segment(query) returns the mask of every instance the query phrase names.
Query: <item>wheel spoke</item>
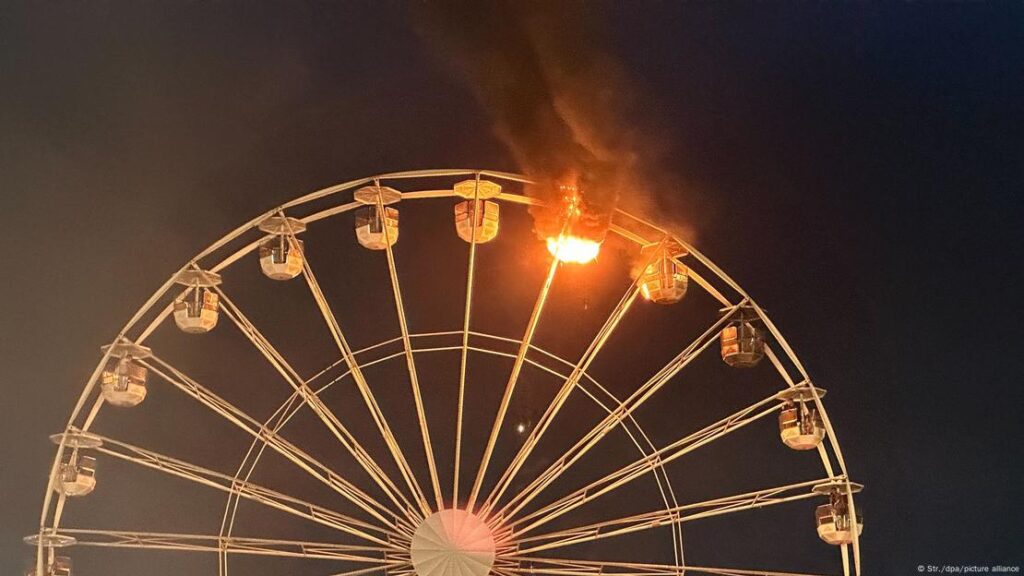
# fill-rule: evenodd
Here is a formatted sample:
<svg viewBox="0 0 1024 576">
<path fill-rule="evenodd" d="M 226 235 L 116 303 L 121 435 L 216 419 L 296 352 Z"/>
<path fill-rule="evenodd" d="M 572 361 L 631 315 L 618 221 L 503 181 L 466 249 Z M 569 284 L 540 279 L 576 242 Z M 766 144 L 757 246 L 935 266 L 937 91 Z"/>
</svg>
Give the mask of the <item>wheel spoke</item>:
<svg viewBox="0 0 1024 576">
<path fill-rule="evenodd" d="M 292 368 L 257 329 L 221 290 L 216 289 L 224 306 L 224 312 L 250 341 L 264 356 L 294 390 L 300 394 L 305 402 L 321 420 L 328 429 L 357 461 L 395 505 L 415 523 L 415 517 L 411 515 L 411 505 L 373 458 L 327 406 Z"/>
<path fill-rule="evenodd" d="M 600 561 L 585 559 L 537 558 L 531 558 L 527 561 L 533 565 L 523 571 L 527 573 L 557 576 L 676 576 L 687 572 L 719 576 L 821 576 L 816 574 L 728 568 L 665 564 Z"/>
<path fill-rule="evenodd" d="M 400 530 L 387 515 L 391 515 L 391 510 L 377 501 L 350 482 L 281 436 L 274 430 L 268 428 L 238 408 L 206 388 L 190 377 L 158 357 L 151 355 L 150 362 L 138 361 L 148 370 L 249 434 L 255 439 L 261 441 L 317 480 L 330 487 L 349 501 L 359 507 L 391 529 L 396 531 Z"/>
<path fill-rule="evenodd" d="M 710 443 L 777 411 L 780 407 L 781 392 L 772 395 L 715 423 L 674 442 L 605 476 L 538 510 L 508 524 L 512 527 L 526 525 L 515 532 L 520 535 L 530 531 L 580 506 L 614 490 L 655 469 L 660 468 L 690 452 Z"/>
<path fill-rule="evenodd" d="M 604 437 L 650 398 L 713 342 L 720 328 L 738 307 L 734 307 L 726 314 L 699 336 L 678 355 L 635 391 L 613 412 L 609 414 L 527 486 L 514 497 L 497 513 L 498 517 L 507 518 L 514 515 L 536 497 L 549 485 L 566 471 Z"/>
<path fill-rule="evenodd" d="M 385 251 L 405 353 L 406 362 L 426 459 L 436 502 L 437 510 L 444 509 L 444 501 L 441 491 L 428 424 L 426 417 L 419 380 L 411 344 L 407 320 L 393 251 L 388 226 L 383 225 L 385 240 Z M 378 213 L 383 222 L 385 210 L 379 182 L 375 183 L 378 191 L 377 205 Z M 419 487 L 413 475 L 413 482 Z"/>
<path fill-rule="evenodd" d="M 815 480 L 771 488 L 684 505 L 586 525 L 519 539 L 512 536 L 519 548 L 513 557 L 526 556 L 538 552 L 608 538 L 700 519 L 821 496 L 809 489 L 819 484 L 842 482 L 844 478 L 823 478 Z"/>
<path fill-rule="evenodd" d="M 400 550 L 386 539 L 390 532 L 382 528 L 285 494 L 177 459 L 104 436 L 96 435 L 104 443 L 96 451 L 106 455 L 136 464 L 238 496 L 319 524 L 325 525 L 376 544 Z"/>
<path fill-rule="evenodd" d="M 529 349 L 547 299 L 554 277 L 559 265 L 559 259 L 553 256 L 550 266 L 530 317 L 522 340 L 496 416 L 489 437 L 483 456 L 481 460 L 467 506 L 467 510 L 472 513 L 474 508 L 499 434 L 506 414 L 526 356 Z"/>
<path fill-rule="evenodd" d="M 383 228 L 385 254 L 399 328 L 385 353 L 365 356 L 352 349 L 335 316 L 343 304 L 328 301 L 306 258 L 301 271 L 339 353 L 328 368 L 312 378 L 301 375 L 217 286 L 222 311 L 289 386 L 293 394 L 263 423 L 156 356 L 132 360 L 246 434 L 248 450 L 233 476 L 100 435 L 95 452 L 227 494 L 219 535 L 90 529 L 60 527 L 69 498 L 61 493 L 61 465 L 81 447 L 59 442 L 44 497 L 34 569 L 41 574 L 54 563 L 60 536 L 74 537 L 78 545 L 112 554 L 121 549 L 218 555 L 220 576 L 228 576 L 228 560 L 246 556 L 335 562 L 332 576 L 416 576 L 410 553 L 412 535 L 425 517 L 449 504 L 475 513 L 492 531 L 496 556 L 490 573 L 497 576 L 681 576 L 686 573 L 719 576 L 816 576 L 812 574 L 754 569 L 688 566 L 682 552 L 682 523 L 816 497 L 822 485 L 845 487 L 851 525 L 859 526 L 846 465 L 830 419 L 801 362 L 769 318 L 735 281 L 685 241 L 690 281 L 726 307 L 726 314 L 658 372 L 630 386 L 621 401 L 587 374 L 637 299 L 637 281 L 611 311 L 582 354 L 567 361 L 532 345 L 560 262 L 553 258 L 521 338 L 498 337 L 471 331 L 478 257 L 477 220 L 472 219 L 461 330 L 412 335 L 403 296 L 416 295 L 400 286 L 392 229 Z M 790 388 L 808 387 L 801 401 L 818 409 L 827 439 L 816 446 L 825 478 L 682 504 L 676 500 L 668 474 L 671 462 L 778 411 L 785 396 L 777 394 L 661 447 L 654 445 L 634 418 L 698 356 L 714 345 L 720 329 L 740 306 L 756 311 L 765 329 L 764 355 Z M 307 225 L 374 203 L 363 194 L 351 197 L 353 189 L 402 178 L 417 183 L 399 195 L 403 201 L 457 197 L 478 201 L 481 195 L 451 188 L 450 179 L 492 177 L 500 181 L 531 184 L 525 176 L 477 170 L 427 170 L 378 175 L 333 186 L 296 198 L 239 226 L 197 254 L 185 267 L 219 272 L 246 258 L 276 234 L 294 238 Z M 448 432 L 449 422 L 429 421 L 430 389 L 417 371 L 427 366 L 417 353 L 460 353 L 451 493 L 446 495 L 447 470 L 435 460 L 439 425 Z M 478 462 L 463 453 L 468 436 L 467 391 L 470 352 L 513 362 L 495 413 L 483 413 L 493 419 Z M 232 535 L 241 499 L 253 502 L 259 512 L 272 508 L 337 532 L 332 543 Z M 515 399 L 526 391 L 517 385 L 527 364 L 553 377 L 553 396 L 519 446 L 509 452 L 498 446 Z M 305 474 L 340 496 L 343 513 L 249 482 L 268 448 L 289 460 L 284 470 L 292 476 Z M 406 362 L 419 433 L 384 414 L 388 399 L 370 388 L 364 373 L 377 363 L 398 361 L 399 356 Z M 301 413 L 306 404 L 359 467 L 349 463 L 332 468 L 280 434 L 293 415 Z M 115 402 L 105 373 L 101 392 L 98 377 L 112 368 L 106 351 L 74 406 L 64 434 L 87 433 L 108 401 Z M 351 376 L 382 439 L 328 407 L 321 375 L 345 371 L 338 380 Z M 173 314 L 174 304 L 164 304 L 174 285 L 174 277 L 153 294 L 120 331 L 117 340 L 133 338 L 140 345 Z M 581 393 L 602 408 L 584 427 L 582 437 L 567 437 L 568 450 L 536 463 L 546 437 L 549 442 Z M 596 517 L 579 508 L 598 499 L 624 498 L 649 474 L 653 474 L 664 503 Z M 670 530 L 675 556 L 658 554 L 658 563 L 601 560 L 601 550 L 611 550 L 630 536 L 668 539 Z M 649 247 L 671 233 L 650 222 L 615 209 L 607 231 L 641 247 Z M 605 461 L 597 475 L 570 481 L 583 468 L 604 458 L 605 438 L 621 427 L 638 450 L 624 466 Z M 860 576 L 859 533 L 854 529 L 850 540 L 828 558 L 839 561 L 843 576 Z M 494 200 L 522 206 L 546 206 L 542 199 L 505 191 Z M 278 231 L 266 219 L 294 210 L 297 217 Z M 457 563 L 450 557 L 434 567 L 446 576 L 454 574 Z M 587 544 L 597 546 L 594 558 L 570 559 Z M 419 186 L 419 179 L 445 178 L 444 184 Z M 477 342 L 477 337 L 504 342 L 502 347 Z M 419 337 L 447 337 L 441 343 L 418 341 Z M 378 192 L 375 207 L 383 213 L 384 197 Z M 444 459 L 450 447 L 439 445 Z M 682 258 L 666 255 L 679 266 Z M 421 441 L 426 460 L 418 456 Z"/>
<path fill-rule="evenodd" d="M 289 397 L 262 425 L 266 436 L 275 436 L 285 426 L 304 404 L 298 392 L 293 392 Z M 263 438 L 254 438 L 250 448 L 236 472 L 235 476 L 244 480 L 250 478 L 268 444 Z M 237 497 L 230 495 L 226 504 L 222 521 L 221 536 L 231 536 L 237 511 Z M 327 389 L 351 375 L 351 370 L 346 370 L 328 382 L 315 388 L 314 393 L 319 396 Z M 353 352 L 357 357 L 370 351 L 380 348 L 401 340 L 397 337 L 367 347 Z M 308 379 L 305 384 L 312 387 L 312 383 L 345 360 L 338 359 Z M 410 523 L 407 517 L 396 515 L 395 522 L 405 527 L 406 531 L 410 534 L 415 531 L 415 525 Z M 363 362 L 363 366 L 370 366 L 394 358 L 393 354 L 383 356 Z M 222 556 L 221 561 L 227 560 Z"/>
<path fill-rule="evenodd" d="M 426 517 L 430 512 L 430 508 L 400 447 L 382 411 L 367 382 L 360 366 L 320 286 L 307 257 L 304 261 L 303 275 L 306 281 L 336 345 L 351 372 L 354 381 L 380 433 L 419 509 L 419 513 Z M 406 504 L 405 508 L 411 507 L 406 498 L 399 493 L 399 495 Z"/>
<path fill-rule="evenodd" d="M 728 307 L 732 305 L 730 301 L 716 288 L 700 274 L 690 266 L 685 265 L 678 257 L 672 257 L 671 259 L 674 264 L 686 268 L 688 277 L 701 287 L 724 306 Z"/>
<path fill-rule="evenodd" d="M 488 514 L 497 503 L 508 488 L 544 434 L 567 400 L 572 391 L 578 384 L 580 379 L 601 350 L 614 330 L 635 301 L 639 293 L 639 281 L 642 276 L 638 276 L 613 310 L 563 384 L 514 458 L 481 508 L 483 514 Z M 650 263 L 644 263 L 644 268 Z"/>
<path fill-rule="evenodd" d="M 624 431 L 638 450 L 645 455 L 656 449 L 632 415 L 628 414 L 623 417 Z M 654 468 L 655 478 L 667 507 L 672 507 L 668 499 L 675 500 L 668 477 L 661 468 Z M 551 375 L 564 381 L 570 373 L 560 371 L 537 361 L 533 358 L 527 357 L 525 362 L 535 368 Z M 581 392 L 608 414 L 614 410 L 594 393 L 581 383 L 580 388 Z M 502 352 L 493 349 L 470 346 L 470 350 L 483 354 L 487 354 L 510 358 L 515 358 L 514 354 Z M 609 398 L 614 400 L 614 396 L 603 386 L 589 375 L 584 373 L 583 378 Z M 531 347 L 533 351 L 561 363 L 566 367 L 572 367 L 571 363 L 537 347 Z M 474 336 L 513 343 L 518 343 L 518 341 L 497 336 L 476 332 L 472 332 Z M 627 422 L 636 427 L 636 431 L 631 430 Z"/>
<path fill-rule="evenodd" d="M 202 535 L 67 528 L 62 528 L 59 533 L 74 537 L 76 546 L 162 550 L 192 552 L 204 552 L 333 560 L 370 564 L 388 565 L 397 562 L 388 558 L 389 547 L 368 546 L 231 536 Z"/>
<path fill-rule="evenodd" d="M 383 575 L 392 574 L 398 576 L 400 570 L 407 567 L 411 566 L 409 562 L 394 562 L 396 563 L 386 566 L 378 566 L 336 573 L 332 573 L 330 576 L 361 576 L 372 573 L 379 572 Z"/>
<path fill-rule="evenodd" d="M 454 455 L 453 488 L 452 506 L 456 508 L 459 504 L 459 491 L 463 425 L 465 389 L 469 348 L 470 324 L 473 296 L 473 289 L 475 273 L 477 219 L 475 211 L 481 209 L 479 202 L 479 191 L 480 175 L 477 173 L 473 199 L 474 213 L 471 222 L 470 246 L 468 259 L 462 334 L 462 340 L 460 362 L 459 385 L 457 404 L 456 429 Z"/>
</svg>

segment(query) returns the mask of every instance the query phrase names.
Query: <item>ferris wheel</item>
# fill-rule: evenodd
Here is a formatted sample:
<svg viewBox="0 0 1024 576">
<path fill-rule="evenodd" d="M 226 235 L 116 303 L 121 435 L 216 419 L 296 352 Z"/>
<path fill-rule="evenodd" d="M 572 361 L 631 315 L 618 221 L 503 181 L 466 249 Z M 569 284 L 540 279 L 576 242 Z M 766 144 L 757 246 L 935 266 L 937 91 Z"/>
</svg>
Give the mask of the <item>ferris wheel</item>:
<svg viewBox="0 0 1024 576">
<path fill-rule="evenodd" d="M 422 576 L 554 576 L 807 575 L 799 566 L 740 566 L 697 563 L 701 550 L 683 544 L 706 523 L 757 517 L 770 527 L 762 546 L 778 545 L 791 533 L 810 534 L 842 574 L 860 574 L 862 517 L 853 500 L 862 487 L 851 480 L 819 389 L 763 309 L 735 282 L 693 246 L 656 224 L 617 209 L 602 242 L 579 242 L 573 235 L 572 207 L 547 207 L 565 212 L 563 232 L 545 245 L 530 232 L 528 211 L 543 204 L 523 191 L 527 177 L 496 171 L 445 169 L 391 173 L 346 182 L 299 197 L 251 219 L 200 252 L 159 287 L 103 351 L 62 432 L 50 437 L 56 446 L 37 531 L 24 539 L 37 551 L 28 575 L 71 576 L 73 557 L 95 554 L 193 554 L 215 559 L 218 574 L 250 572 L 239 561 L 288 559 L 308 574 Z M 174 477 L 184 507 L 192 490 L 224 498 L 215 529 L 167 529 L 163 525 L 93 528 L 81 522 L 108 475 L 131 475 L 141 501 L 149 478 Z M 706 451 L 743 452 L 747 440 L 767 439 L 786 455 L 763 457 L 781 469 L 743 477 L 755 487 L 728 493 L 709 467 L 695 478 L 679 472 L 681 463 Z M 167 427 L 214 417 L 248 446 L 237 452 L 217 449 L 218 436 L 202 443 L 212 467 L 191 461 L 192 444 L 165 451 L 146 446 L 146 433 L 133 434 L 132 415 Z M 274 335 L 278 322 L 262 323 L 257 317 L 287 298 L 305 300 L 315 325 L 293 330 L 290 351 L 326 350 L 318 369 L 302 368 Z M 272 371 L 276 387 L 233 389 L 200 376 L 188 363 L 201 358 L 220 364 L 223 373 L 246 374 L 246 361 Z M 249 356 L 231 359 L 210 337 L 226 331 L 242 336 Z M 773 511 L 796 508 L 806 522 L 770 524 Z M 198 415 L 188 417 L 165 408 L 174 393 Z M 250 408 L 244 400 L 273 398 L 273 410 Z M 245 294 L 291 287 L 264 300 Z M 363 266 L 375 269 L 371 280 L 355 279 Z M 339 278 L 362 288 L 341 294 Z M 559 288 L 560 275 L 585 284 Z M 417 266 L 418 281 L 408 282 L 407 265 Z M 755 399 L 733 407 L 727 401 L 753 395 Z M 326 249 L 342 245 L 342 256 L 328 257 Z M 614 296 L 588 301 L 588 290 Z M 120 501 L 123 510 L 140 508 L 138 501 Z M 273 457 L 279 473 L 263 474 Z M 658 317 L 684 318 L 659 327 Z M 427 317 L 446 325 L 422 326 Z M 722 383 L 739 374 L 740 385 Z M 298 493 L 313 484 L 320 492 Z M 258 530 L 276 525 L 273 536 Z"/>
</svg>

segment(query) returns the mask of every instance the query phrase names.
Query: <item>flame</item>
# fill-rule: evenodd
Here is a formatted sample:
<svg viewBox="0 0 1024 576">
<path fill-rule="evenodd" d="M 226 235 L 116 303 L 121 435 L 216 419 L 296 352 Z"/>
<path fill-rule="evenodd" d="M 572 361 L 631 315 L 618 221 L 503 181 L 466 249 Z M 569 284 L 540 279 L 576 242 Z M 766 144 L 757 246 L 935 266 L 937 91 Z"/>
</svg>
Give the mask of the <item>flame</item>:
<svg viewBox="0 0 1024 576">
<path fill-rule="evenodd" d="M 641 292 L 643 297 L 648 300 L 651 300 L 651 296 L 650 291 L 647 285 L 642 283 L 641 288 Z"/>
<path fill-rule="evenodd" d="M 594 260 L 598 255 L 601 245 L 599 242 L 569 235 L 558 235 L 560 236 L 547 238 L 547 247 L 550 253 L 561 262 L 584 264 Z"/>
</svg>

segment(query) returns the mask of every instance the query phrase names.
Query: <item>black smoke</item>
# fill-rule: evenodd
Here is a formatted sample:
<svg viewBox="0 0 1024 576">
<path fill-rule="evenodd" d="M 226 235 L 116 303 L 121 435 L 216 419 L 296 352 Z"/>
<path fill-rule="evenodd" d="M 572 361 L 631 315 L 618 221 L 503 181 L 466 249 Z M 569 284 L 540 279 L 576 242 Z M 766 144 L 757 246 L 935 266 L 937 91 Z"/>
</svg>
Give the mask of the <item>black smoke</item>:
<svg viewBox="0 0 1024 576">
<path fill-rule="evenodd" d="M 611 214 L 622 196 L 634 193 L 639 181 L 634 173 L 636 140 L 627 112 L 631 99 L 624 73 L 608 49 L 608 34 L 600 11 L 595 5 L 582 2 L 500 2 L 432 2 L 421 6 L 421 31 L 463 72 L 470 87 L 493 116 L 496 133 L 509 147 L 523 171 L 536 182 L 527 192 L 548 202 L 548 208 L 534 210 L 537 234 L 544 238 L 559 233 L 564 195 L 577 191 L 583 213 L 574 234 L 603 237 Z"/>
</svg>

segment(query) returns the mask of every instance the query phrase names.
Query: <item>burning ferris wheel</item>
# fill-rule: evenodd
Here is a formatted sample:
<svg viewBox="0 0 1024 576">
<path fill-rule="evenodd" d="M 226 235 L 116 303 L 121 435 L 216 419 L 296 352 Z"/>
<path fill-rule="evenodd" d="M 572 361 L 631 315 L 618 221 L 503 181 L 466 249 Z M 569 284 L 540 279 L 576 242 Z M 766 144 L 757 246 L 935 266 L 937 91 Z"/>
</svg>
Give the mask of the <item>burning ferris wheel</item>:
<svg viewBox="0 0 1024 576">
<path fill-rule="evenodd" d="M 759 520 L 765 548 L 806 533 L 840 549 L 833 558 L 845 574 L 860 574 L 860 517 L 844 459 L 818 389 L 763 309 L 707 257 L 656 224 L 617 209 L 596 235 L 580 226 L 579 196 L 569 188 L 555 212 L 561 230 L 529 259 L 498 252 L 534 244 L 525 211 L 543 203 L 523 193 L 526 177 L 493 171 L 431 170 L 385 174 L 335 185 L 292 200 L 247 222 L 206 248 L 166 281 L 105 347 L 62 432 L 50 437 L 57 446 L 37 531 L 25 539 L 37 552 L 30 575 L 70 576 L 72 556 L 192 554 L 215 560 L 218 574 L 253 572 L 239 562 L 287 560 L 309 574 L 423 576 L 582 576 L 795 575 L 800 566 L 752 567 L 692 560 L 729 555 L 703 553 L 690 537 L 706 522 Z M 174 478 L 176 498 L 186 507 L 192 491 L 221 495 L 218 529 L 135 526 L 141 515 L 89 516 L 90 500 L 104 497 L 120 510 L 141 510 L 148 483 L 159 477 Z M 214 467 L 192 461 L 197 446 L 184 442 L 169 453 L 146 446 L 147 433 L 133 434 L 131 417 L 176 428 L 200 418 L 166 413 L 172 395 L 244 440 L 245 451 L 219 450 L 212 436 L 198 450 Z M 264 324 L 257 317 L 286 299 L 278 293 L 261 301 L 244 293 L 289 286 L 287 297 L 305 300 L 317 325 L 298 328 L 290 351 L 327 350 L 326 361 L 307 371 L 273 334 L 280 319 Z M 692 474 L 679 467 L 706 452 L 741 452 L 748 443 L 779 471 L 725 475 L 750 481 L 786 479 L 729 492 L 709 465 Z M 245 375 L 244 361 L 256 361 L 273 373 L 275 388 L 240 387 L 207 380 L 188 364 L 203 358 L 221 367 L 221 374 Z M 568 307 L 558 299 L 581 291 L 571 286 L 559 293 L 557 276 L 579 278 L 595 259 L 608 266 L 586 272 L 588 286 L 614 296 Z M 226 332 L 241 337 L 250 356 L 235 360 L 211 338 Z M 131 476 L 132 497 L 122 487 L 102 495 L 106 476 Z M 404 264 L 420 265 L 420 278 L 437 278 L 440 289 L 407 280 Z M 773 512 L 793 508 L 805 521 L 772 520 Z M 245 400 L 274 397 L 274 410 L 249 408 Z M 433 218 L 453 215 L 455 235 Z M 658 318 L 675 310 L 669 329 L 658 329 Z M 345 254 L 328 259 L 327 246 L 342 244 Z M 728 388 L 726 377 L 755 374 Z M 365 264 L 377 275 L 353 280 Z M 341 280 L 363 288 L 341 294 Z M 102 518 L 105 528 L 88 527 L 90 518 Z M 279 470 L 261 476 L 274 457 Z M 427 319 L 452 323 L 421 327 Z"/>
</svg>

